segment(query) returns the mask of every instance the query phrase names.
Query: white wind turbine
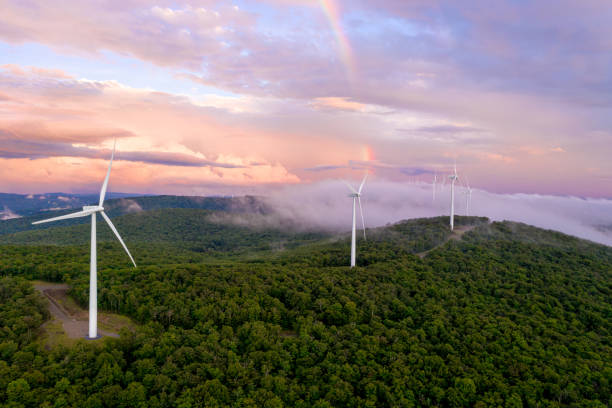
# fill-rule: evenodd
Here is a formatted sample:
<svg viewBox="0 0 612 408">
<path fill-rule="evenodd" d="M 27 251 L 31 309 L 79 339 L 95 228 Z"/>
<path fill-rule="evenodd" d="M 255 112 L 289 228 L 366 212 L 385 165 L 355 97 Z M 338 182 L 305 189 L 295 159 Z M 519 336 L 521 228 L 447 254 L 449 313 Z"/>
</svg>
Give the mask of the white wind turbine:
<svg viewBox="0 0 612 408">
<path fill-rule="evenodd" d="M 437 179 L 437 173 L 435 173 L 434 176 L 433 181 L 432 198 L 432 202 L 435 202 L 436 195 Z"/>
<path fill-rule="evenodd" d="M 352 213 L 352 229 L 351 252 L 351 267 L 354 267 L 356 264 L 356 205 L 358 201 L 362 221 L 364 240 L 366 239 L 365 225 L 361 202 L 360 198 L 361 196 L 361 192 L 365 183 L 367 177 L 367 173 L 363 179 L 357 191 L 348 183 L 344 182 L 348 187 L 352 193 L 348 196 L 353 198 Z"/>
<path fill-rule="evenodd" d="M 105 213 L 103 204 L 111 170 L 112 162 L 114 157 L 115 147 L 114 145 L 107 173 L 101 189 L 98 206 L 84 206 L 82 211 L 35 222 L 32 224 L 37 224 L 87 216 L 91 215 L 91 241 L 90 264 L 89 311 L 89 326 L 88 339 L 94 339 L 98 338 L 97 327 L 97 261 L 96 238 L 96 213 L 100 213 L 123 247 L 135 267 L 137 267 L 127 247 L 109 218 Z"/>
<path fill-rule="evenodd" d="M 454 186 L 457 179 L 458 179 L 456 167 L 456 163 L 455 162 L 454 169 L 454 173 L 449 176 L 449 178 L 451 181 L 451 196 L 450 217 L 450 230 L 453 231 L 454 229 L 454 210 L 455 212 L 454 205 Z"/>
<path fill-rule="evenodd" d="M 469 209 L 470 210 L 471 201 L 472 189 L 469 184 L 467 177 L 465 177 L 466 189 L 464 193 L 465 193 L 466 199 L 466 203 L 465 207 L 466 211 L 466 216 L 470 215 Z"/>
</svg>

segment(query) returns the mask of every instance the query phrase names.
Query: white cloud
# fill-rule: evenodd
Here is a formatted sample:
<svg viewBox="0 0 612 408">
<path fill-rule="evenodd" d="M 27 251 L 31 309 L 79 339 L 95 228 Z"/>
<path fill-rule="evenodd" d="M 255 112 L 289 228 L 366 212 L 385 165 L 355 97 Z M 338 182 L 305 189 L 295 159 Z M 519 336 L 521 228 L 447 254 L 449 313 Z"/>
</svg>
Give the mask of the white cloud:
<svg viewBox="0 0 612 408">
<path fill-rule="evenodd" d="M 3 211 L 0 211 L 0 220 L 6 220 L 11 219 L 18 218 L 22 217 L 19 214 L 15 213 L 9 208 L 5 206 Z"/>
<path fill-rule="evenodd" d="M 521 222 L 542 228 L 554 230 L 612 246 L 612 235 L 601 231 L 601 226 L 612 226 L 612 200 L 529 194 L 498 194 L 473 188 L 470 215 L 489 217 L 493 221 L 506 220 Z M 362 200 L 365 218 L 367 227 L 376 227 L 406 219 L 449 215 L 450 193 L 448 186 L 440 186 L 433 202 L 432 185 L 423 183 L 415 184 L 400 183 L 378 180 L 370 180 L 364 188 Z M 283 217 L 292 218 L 306 225 L 348 231 L 351 224 L 351 199 L 347 196 L 349 191 L 340 180 L 304 185 L 298 185 L 284 188 L 270 193 L 267 200 Z M 465 196 L 462 188 L 456 188 L 456 214 L 465 215 Z"/>
</svg>

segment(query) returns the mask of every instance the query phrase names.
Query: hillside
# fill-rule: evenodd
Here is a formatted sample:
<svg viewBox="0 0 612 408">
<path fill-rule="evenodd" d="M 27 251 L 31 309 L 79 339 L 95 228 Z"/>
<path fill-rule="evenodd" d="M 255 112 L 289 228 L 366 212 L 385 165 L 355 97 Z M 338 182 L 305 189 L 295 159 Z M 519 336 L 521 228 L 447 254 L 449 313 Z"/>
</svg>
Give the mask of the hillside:
<svg viewBox="0 0 612 408">
<path fill-rule="evenodd" d="M 324 233 L 313 233 L 275 228 L 251 228 L 228 223 L 226 218 L 213 211 L 196 209 L 176 208 L 172 209 L 141 211 L 113 218 L 113 223 L 127 242 L 134 243 L 166 243 L 173 246 L 191 249 L 198 252 L 209 251 L 232 251 L 240 249 L 260 248 L 264 249 L 285 241 L 301 241 L 311 239 L 320 239 Z M 85 224 L 49 228 L 42 230 L 26 231 L 10 234 L 0 235 L 0 243 L 36 245 L 77 245 L 88 244 L 90 240 L 90 217 Z M 102 218 L 98 216 L 99 242 L 115 242 L 116 238 Z"/>
<path fill-rule="evenodd" d="M 248 217 L 235 220 L 224 212 L 196 209 L 164 209 L 121 215 L 114 219 L 140 266 L 131 269 L 119 246 L 109 240 L 108 232 L 100 230 L 99 308 L 131 317 L 142 326 L 132 332 L 124 331 L 120 339 L 107 339 L 101 344 L 83 342 L 73 348 L 46 349 L 36 341 L 36 325 L 47 315 L 22 278 L 64 281 L 72 286 L 72 297 L 86 305 L 88 285 L 88 226 L 76 225 L 1 236 L 0 254 L 0 297 L 10 298 L 17 287 L 26 300 L 4 303 L 0 345 L 0 404 L 18 402 L 26 406 L 38 406 L 44 401 L 59 401 L 66 406 L 142 406 L 153 407 L 240 406 L 244 407 L 493 406 L 581 406 L 604 407 L 612 402 L 612 248 L 517 223 L 492 223 L 478 217 L 458 217 L 456 224 L 464 233 L 451 235 L 446 227 L 448 217 L 407 221 L 367 231 L 368 241 L 359 240 L 357 269 L 348 268 L 348 234 L 300 231 Z M 37 316 L 35 320 L 16 324 L 25 314 Z"/>
<path fill-rule="evenodd" d="M 232 198 L 222 197 L 207 197 L 165 196 L 149 196 L 109 199 L 104 202 L 105 212 L 111 217 L 159 209 L 196 209 L 215 210 L 236 213 L 265 214 L 271 211 L 266 205 L 255 197 L 248 196 Z M 78 218 L 36 225 L 32 225 L 32 222 L 67 214 L 79 210 L 85 205 L 91 205 L 97 203 L 99 196 L 69 196 L 69 201 L 62 201 L 61 209 L 37 208 L 31 209 L 23 204 L 26 215 L 20 218 L 8 219 L 0 222 L 0 235 L 8 234 L 25 231 L 40 230 L 62 226 L 78 225 L 88 223 L 88 218 Z M 25 200 L 26 204 L 30 204 L 33 199 L 36 204 L 37 195 L 31 200 L 20 198 L 20 202 Z M 44 201 L 52 200 L 54 195 L 47 194 Z M 0 194 L 0 199 L 4 196 L 10 196 Z M 60 198 L 65 197 L 59 194 Z"/>
<path fill-rule="evenodd" d="M 99 195 L 89 194 L 48 193 L 46 194 L 16 194 L 0 193 L 0 220 L 11 219 L 21 217 L 34 215 L 41 212 L 55 211 L 81 207 L 85 205 L 89 205 L 98 200 Z M 129 194 L 108 192 L 107 199 L 131 197 L 135 195 Z"/>
</svg>

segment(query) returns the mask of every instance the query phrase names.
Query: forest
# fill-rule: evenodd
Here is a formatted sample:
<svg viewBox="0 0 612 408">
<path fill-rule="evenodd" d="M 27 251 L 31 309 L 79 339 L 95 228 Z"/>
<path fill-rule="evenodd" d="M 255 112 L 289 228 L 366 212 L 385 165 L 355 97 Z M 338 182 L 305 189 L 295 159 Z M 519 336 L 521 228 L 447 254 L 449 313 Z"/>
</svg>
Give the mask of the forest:
<svg viewBox="0 0 612 408">
<path fill-rule="evenodd" d="M 479 217 L 457 217 L 456 225 L 467 228 L 463 236 L 450 236 L 447 217 L 411 220 L 367 231 L 369 239 L 358 241 L 358 267 L 348 268 L 349 235 L 266 224 L 254 226 L 228 222 L 229 208 L 165 208 L 151 204 L 145 212 L 117 214 L 114 221 L 139 265 L 135 270 L 107 230 L 100 228 L 98 279 L 100 309 L 131 317 L 138 326 L 121 331 L 121 338 L 46 347 L 41 324 L 49 318 L 45 301 L 32 288 L 31 280 L 65 282 L 71 286 L 71 297 L 84 306 L 88 299 L 88 225 L 69 225 L 46 229 L 5 231 L 0 238 L 0 405 L 10 407 L 463 407 L 611 407 L 612 403 L 612 248 L 518 223 L 494 222 Z"/>
</svg>

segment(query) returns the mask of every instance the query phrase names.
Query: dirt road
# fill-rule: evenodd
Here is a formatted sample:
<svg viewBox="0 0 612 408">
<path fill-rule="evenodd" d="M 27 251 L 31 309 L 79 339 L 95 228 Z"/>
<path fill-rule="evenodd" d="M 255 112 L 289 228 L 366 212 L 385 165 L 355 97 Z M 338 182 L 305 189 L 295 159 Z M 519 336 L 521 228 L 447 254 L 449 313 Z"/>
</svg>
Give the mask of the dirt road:
<svg viewBox="0 0 612 408">
<path fill-rule="evenodd" d="M 477 225 L 470 225 L 466 226 L 462 226 L 456 227 L 449 237 L 441 243 L 430 249 L 416 254 L 418 257 L 423 258 L 432 251 L 437 248 L 443 245 L 447 242 L 451 240 L 460 240 L 465 233 L 474 229 Z"/>
<path fill-rule="evenodd" d="M 70 311 L 65 307 L 69 286 L 65 284 L 41 283 L 37 283 L 33 286 L 44 295 L 48 299 L 49 303 L 48 310 L 53 318 L 61 323 L 66 334 L 70 338 L 85 338 L 88 333 L 88 312 L 74 305 L 73 304 Z M 119 337 L 118 334 L 98 329 L 99 334 L 103 336 L 115 337 Z"/>
</svg>

